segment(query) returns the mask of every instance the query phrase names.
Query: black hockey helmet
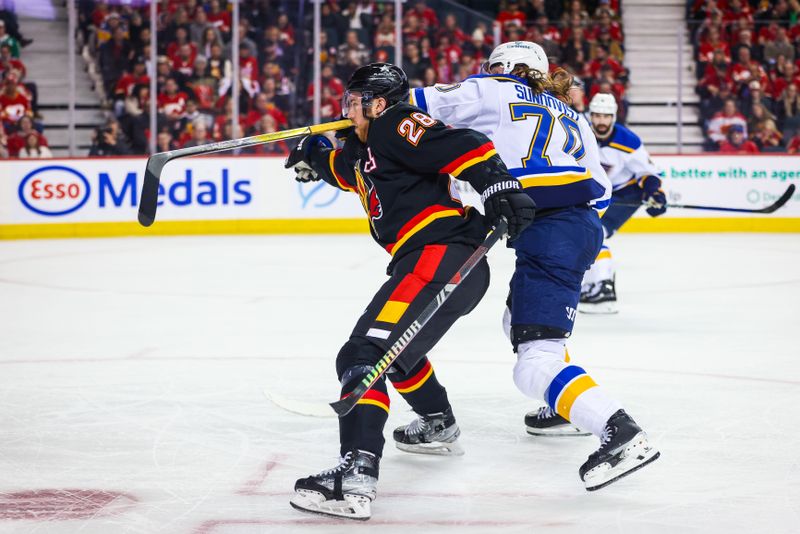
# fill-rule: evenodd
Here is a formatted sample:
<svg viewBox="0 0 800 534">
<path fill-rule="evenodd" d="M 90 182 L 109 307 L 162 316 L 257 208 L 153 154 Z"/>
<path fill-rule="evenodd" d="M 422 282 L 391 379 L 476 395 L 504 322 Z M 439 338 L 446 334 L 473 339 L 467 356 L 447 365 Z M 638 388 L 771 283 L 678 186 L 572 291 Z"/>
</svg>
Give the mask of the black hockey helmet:
<svg viewBox="0 0 800 534">
<path fill-rule="evenodd" d="M 408 100 L 410 89 L 407 77 L 403 70 L 394 65 L 386 63 L 373 63 L 359 68 L 353 73 L 348 82 L 342 105 L 342 110 L 345 117 L 349 108 L 351 94 L 355 92 L 360 93 L 362 106 L 367 107 L 373 98 L 382 97 L 386 99 L 388 106 Z"/>
</svg>

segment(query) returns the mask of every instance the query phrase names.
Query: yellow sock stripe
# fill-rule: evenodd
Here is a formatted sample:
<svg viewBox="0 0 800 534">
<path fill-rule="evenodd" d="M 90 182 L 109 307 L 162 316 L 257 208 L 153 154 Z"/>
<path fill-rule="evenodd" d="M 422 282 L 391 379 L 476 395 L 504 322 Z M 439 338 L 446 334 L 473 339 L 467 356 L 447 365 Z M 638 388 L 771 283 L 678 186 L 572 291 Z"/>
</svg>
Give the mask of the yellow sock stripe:
<svg viewBox="0 0 800 534">
<path fill-rule="evenodd" d="M 397 392 L 402 393 L 409 393 L 414 391 L 420 388 L 430 377 L 433 373 L 433 368 L 431 365 L 428 372 L 415 384 L 407 388 L 401 389 L 396 389 Z"/>
<path fill-rule="evenodd" d="M 598 385 L 590 376 L 584 374 L 578 377 L 566 387 L 559 397 L 556 409 L 557 413 L 568 420 L 570 420 L 570 413 L 572 406 L 577 398 L 579 396 L 587 390 Z"/>
<path fill-rule="evenodd" d="M 601 260 L 604 259 L 611 259 L 612 257 L 610 250 L 606 249 L 599 251 L 595 261 Z"/>
<path fill-rule="evenodd" d="M 368 405 L 372 405 L 380 408 L 384 410 L 389 414 L 389 408 L 386 404 L 376 400 L 367 398 L 363 398 L 357 402 L 357 404 Z"/>
</svg>

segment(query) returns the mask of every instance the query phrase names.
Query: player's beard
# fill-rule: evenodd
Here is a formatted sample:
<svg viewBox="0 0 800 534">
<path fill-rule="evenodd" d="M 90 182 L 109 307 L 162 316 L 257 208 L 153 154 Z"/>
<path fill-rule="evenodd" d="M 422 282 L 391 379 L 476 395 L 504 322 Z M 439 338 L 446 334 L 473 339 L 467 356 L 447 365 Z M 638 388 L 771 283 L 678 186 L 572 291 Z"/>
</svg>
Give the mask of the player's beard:
<svg viewBox="0 0 800 534">
<path fill-rule="evenodd" d="M 600 125 L 594 125 L 594 129 L 597 136 L 600 137 L 605 137 L 609 134 L 610 130 L 610 126 L 602 124 Z"/>
</svg>

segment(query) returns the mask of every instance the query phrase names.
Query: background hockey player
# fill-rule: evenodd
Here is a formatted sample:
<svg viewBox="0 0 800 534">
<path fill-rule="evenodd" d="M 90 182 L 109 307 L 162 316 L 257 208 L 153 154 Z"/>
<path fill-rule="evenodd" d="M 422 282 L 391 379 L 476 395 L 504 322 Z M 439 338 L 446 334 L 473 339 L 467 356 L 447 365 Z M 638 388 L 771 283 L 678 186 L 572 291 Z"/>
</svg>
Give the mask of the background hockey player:
<svg viewBox="0 0 800 534">
<path fill-rule="evenodd" d="M 544 433 L 556 427 L 573 430 L 570 421 L 600 438 L 602 446 L 578 469 L 588 491 L 608 484 L 656 459 L 659 453 L 649 444 L 646 435 L 616 401 L 581 368 L 571 363 L 564 344 L 572 332 L 584 272 L 592 264 L 602 244 L 603 232 L 597 210 L 607 207 L 611 184 L 600 164 L 596 140 L 585 118 L 567 105 L 572 78 L 560 68 L 550 75 L 547 57 L 539 44 L 513 41 L 496 47 L 486 65 L 487 73 L 473 76 L 458 84 L 414 89 L 411 102 L 452 126 L 474 128 L 491 138 L 504 162 L 537 204 L 537 219 L 511 245 L 517 258 L 504 322 L 518 357 L 513 381 L 526 396 L 546 401 L 547 406 L 525 417 L 529 432 Z"/>
<path fill-rule="evenodd" d="M 360 68 L 350 77 L 343 105 L 343 114 L 354 121 L 355 129 L 347 138 L 342 150 L 334 150 L 325 136 L 306 137 L 291 153 L 285 166 L 294 168 L 300 181 L 321 179 L 341 189 L 358 194 L 369 219 L 372 237 L 393 256 L 387 269 L 390 279 L 378 290 L 336 358 L 336 369 L 344 397 L 358 384 L 478 246 L 486 235 L 485 221 L 497 221 L 502 214 L 509 221 L 509 239 L 513 239 L 533 220 L 535 203 L 523 192 L 519 181 L 510 176 L 490 140 L 475 131 L 449 128 L 407 103 L 409 88 L 405 73 L 393 65 L 377 63 Z M 376 497 L 379 462 L 384 444 L 383 431 L 390 405 L 385 383 L 381 378 L 348 415 L 340 418 L 340 465 L 296 482 L 292 505 L 300 510 L 358 519 L 370 518 L 370 502 Z M 489 269 L 484 258 L 458 287 L 396 361 L 390 380 L 418 414 L 436 413 L 447 420 L 451 439 L 457 438 L 457 430 L 445 389 L 439 384 L 425 355 L 453 323 L 476 307 L 489 285 Z M 449 175 L 466 181 L 486 196 L 486 219 L 451 196 Z"/>
<path fill-rule="evenodd" d="M 645 202 L 647 213 L 653 217 L 661 215 L 666 211 L 666 201 L 659 170 L 652 161 L 640 138 L 624 125 L 616 124 L 617 102 L 612 94 L 598 93 L 592 99 L 589 106 L 590 122 L 599 143 L 601 163 L 606 170 L 612 184 L 613 194 L 611 203 L 601 220 L 606 241 L 637 211 L 639 203 Z M 586 272 L 581 289 L 580 311 L 588 313 L 617 313 L 614 265 L 610 249 L 604 243 L 592 267 Z M 631 204 L 635 206 L 623 205 L 619 203 Z"/>
</svg>

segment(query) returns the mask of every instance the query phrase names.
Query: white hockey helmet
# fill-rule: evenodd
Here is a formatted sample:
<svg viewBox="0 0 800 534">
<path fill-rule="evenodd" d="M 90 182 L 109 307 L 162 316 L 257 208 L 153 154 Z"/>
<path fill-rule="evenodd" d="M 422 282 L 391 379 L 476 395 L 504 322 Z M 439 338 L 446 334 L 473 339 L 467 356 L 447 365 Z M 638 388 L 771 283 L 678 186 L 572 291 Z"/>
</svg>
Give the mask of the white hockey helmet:
<svg viewBox="0 0 800 534">
<path fill-rule="evenodd" d="M 484 65 L 484 69 L 488 72 L 489 68 L 494 65 L 499 64 L 503 64 L 503 74 L 510 74 L 518 64 L 524 64 L 529 68 L 545 75 L 549 72 L 549 64 L 547 56 L 543 48 L 539 45 L 535 43 L 526 41 L 514 41 L 501 44 L 494 49 Z"/>
<path fill-rule="evenodd" d="M 613 115 L 613 122 L 616 122 L 616 115 L 618 110 L 618 106 L 615 98 L 613 95 L 606 93 L 596 93 L 589 104 L 589 109 L 590 113 Z"/>
</svg>

